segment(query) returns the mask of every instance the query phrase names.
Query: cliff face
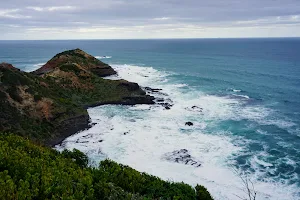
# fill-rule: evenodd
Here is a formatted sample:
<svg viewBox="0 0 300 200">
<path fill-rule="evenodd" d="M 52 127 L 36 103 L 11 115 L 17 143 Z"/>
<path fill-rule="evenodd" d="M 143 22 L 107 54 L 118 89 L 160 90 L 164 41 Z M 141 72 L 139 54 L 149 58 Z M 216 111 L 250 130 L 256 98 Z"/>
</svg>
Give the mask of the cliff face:
<svg viewBox="0 0 300 200">
<path fill-rule="evenodd" d="M 153 97 L 146 95 L 144 91 L 140 88 L 138 84 L 122 80 L 115 81 L 103 79 L 99 77 L 116 73 L 109 65 L 105 64 L 81 50 L 77 49 L 64 52 L 57 55 L 48 62 L 44 66 L 32 73 L 23 72 L 9 64 L 4 63 L 0 64 L 0 131 L 12 131 L 18 134 L 49 145 L 57 144 L 67 137 L 80 130 L 87 128 L 89 123 L 89 117 L 86 108 L 92 106 L 107 104 L 121 104 L 125 105 L 144 104 L 153 104 Z"/>
</svg>

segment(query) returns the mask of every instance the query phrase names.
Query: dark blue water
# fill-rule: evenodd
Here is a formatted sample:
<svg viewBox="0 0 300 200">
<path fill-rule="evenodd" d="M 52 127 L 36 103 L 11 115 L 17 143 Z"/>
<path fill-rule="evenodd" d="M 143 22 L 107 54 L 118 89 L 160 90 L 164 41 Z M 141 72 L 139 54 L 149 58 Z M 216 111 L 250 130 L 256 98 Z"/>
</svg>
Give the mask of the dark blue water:
<svg viewBox="0 0 300 200">
<path fill-rule="evenodd" d="M 102 60 L 111 64 L 130 64 L 145 67 L 152 67 L 160 71 L 170 72 L 169 78 L 175 83 L 186 83 L 190 89 L 200 91 L 206 94 L 236 100 L 240 102 L 241 109 L 251 108 L 251 112 L 235 112 L 236 118 L 226 118 L 207 125 L 206 132 L 211 133 L 221 130 L 225 131 L 228 136 L 232 137 L 232 142 L 238 146 L 243 146 L 243 151 L 233 155 L 228 159 L 234 163 L 235 167 L 251 174 L 255 174 L 256 178 L 262 181 L 271 181 L 300 187 L 300 39 L 296 38 L 288 39 L 197 39 L 175 40 L 101 40 L 69 41 L 0 41 L 0 59 L 26 71 L 31 71 L 38 68 L 38 64 L 44 63 L 56 54 L 66 49 L 80 48 L 95 56 L 112 56 L 112 58 Z"/>
</svg>

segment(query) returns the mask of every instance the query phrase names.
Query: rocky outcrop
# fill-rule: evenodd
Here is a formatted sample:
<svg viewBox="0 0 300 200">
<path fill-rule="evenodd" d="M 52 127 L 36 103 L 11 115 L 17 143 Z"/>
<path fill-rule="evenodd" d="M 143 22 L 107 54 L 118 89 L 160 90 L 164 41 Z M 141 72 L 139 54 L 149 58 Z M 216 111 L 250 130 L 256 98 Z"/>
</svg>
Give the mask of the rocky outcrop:
<svg viewBox="0 0 300 200">
<path fill-rule="evenodd" d="M 154 99 L 155 98 L 149 95 L 140 95 L 138 96 L 132 96 L 123 98 L 124 100 L 124 101 L 120 103 L 124 105 L 128 105 L 145 104 L 154 104 L 155 102 L 153 101 Z"/>
<path fill-rule="evenodd" d="M 112 67 L 107 64 L 102 62 L 96 58 L 88 54 L 80 49 L 73 49 L 75 50 L 71 50 L 60 53 L 55 56 L 44 65 L 40 68 L 33 72 L 31 73 L 38 75 L 43 75 L 47 73 L 51 72 L 63 65 L 76 63 L 77 64 L 84 70 L 90 71 L 91 72 L 98 76 L 103 77 L 112 75 L 116 74 L 116 72 Z"/>
<path fill-rule="evenodd" d="M 145 87 L 144 89 L 147 91 L 154 93 L 162 91 L 162 89 L 155 88 Z"/>
<path fill-rule="evenodd" d="M 45 144 L 49 146 L 53 146 L 60 143 L 66 138 L 72 135 L 77 132 L 87 129 L 91 127 L 90 122 L 90 118 L 88 114 L 89 113 L 86 113 L 81 115 L 68 118 L 60 123 L 58 127 L 56 129 L 54 134 L 55 136 L 54 138 L 50 138 L 47 140 L 46 140 Z"/>
<path fill-rule="evenodd" d="M 163 106 L 165 109 L 166 110 L 170 110 L 174 104 L 173 105 L 173 101 L 169 98 L 167 98 L 168 96 L 168 94 L 162 92 L 162 89 L 156 88 L 144 87 L 143 89 L 145 90 L 147 94 L 151 95 L 155 95 L 156 96 L 155 100 L 154 100 L 156 104 Z"/>
<path fill-rule="evenodd" d="M 86 108 L 100 105 L 109 104 L 136 105 L 134 104 L 154 104 L 154 97 L 146 94 L 137 83 L 129 82 L 125 80 L 109 80 L 98 77 L 115 74 L 115 72 L 111 67 L 79 49 L 59 53 L 44 66 L 32 73 L 23 72 L 9 64 L 5 63 L 0 63 L 0 106 L 1 110 L 0 115 L 0 131 L 5 131 L 14 132 L 18 134 L 49 145 L 57 144 L 67 137 L 79 131 L 89 127 L 89 117 Z"/>
<path fill-rule="evenodd" d="M 88 104 L 83 107 L 87 109 L 90 108 L 105 105 L 128 105 L 130 106 L 140 104 L 147 104 L 152 105 L 150 104 L 155 104 L 154 99 L 156 99 L 152 96 L 148 95 L 139 95 L 135 96 L 131 96 L 125 97 L 121 100 L 115 101 L 108 101 L 100 102 L 92 104 Z"/>
<path fill-rule="evenodd" d="M 146 94 L 139 86 L 137 83 L 129 82 L 125 80 L 118 80 L 119 84 L 120 87 L 124 87 L 128 90 L 131 91 L 135 91 L 139 90 L 141 94 L 144 94 L 142 95 Z"/>
<path fill-rule="evenodd" d="M 185 125 L 188 126 L 192 126 L 195 125 L 191 122 L 186 122 Z"/>
<path fill-rule="evenodd" d="M 174 152 L 167 153 L 163 156 L 163 160 L 164 159 L 168 161 L 176 162 L 177 163 L 181 163 L 186 165 L 190 165 L 196 167 L 200 167 L 201 165 L 202 164 L 198 161 L 197 161 L 190 155 L 188 150 L 186 149 L 179 149 L 181 150 L 172 151 Z"/>
</svg>

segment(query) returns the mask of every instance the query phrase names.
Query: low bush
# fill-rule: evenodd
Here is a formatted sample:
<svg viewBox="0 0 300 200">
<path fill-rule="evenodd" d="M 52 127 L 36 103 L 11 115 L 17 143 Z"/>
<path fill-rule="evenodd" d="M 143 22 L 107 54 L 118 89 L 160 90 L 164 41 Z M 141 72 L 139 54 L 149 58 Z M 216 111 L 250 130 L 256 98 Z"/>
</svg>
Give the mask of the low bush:
<svg viewBox="0 0 300 200">
<path fill-rule="evenodd" d="M 211 197 L 205 188 L 197 185 L 196 190 L 187 184 L 181 183 L 175 183 L 164 181 L 154 176 L 139 172 L 127 166 L 121 165 L 109 160 L 101 161 L 99 168 L 93 168 L 87 167 L 87 156 L 78 150 L 68 151 L 66 150 L 61 153 L 55 150 L 37 145 L 21 137 L 10 134 L 1 133 L 0 138 L 0 199 L 6 200 L 15 199 L 107 199 L 117 200 L 142 199 L 169 199 L 194 200 L 198 199 L 205 200 L 211 200 Z"/>
</svg>

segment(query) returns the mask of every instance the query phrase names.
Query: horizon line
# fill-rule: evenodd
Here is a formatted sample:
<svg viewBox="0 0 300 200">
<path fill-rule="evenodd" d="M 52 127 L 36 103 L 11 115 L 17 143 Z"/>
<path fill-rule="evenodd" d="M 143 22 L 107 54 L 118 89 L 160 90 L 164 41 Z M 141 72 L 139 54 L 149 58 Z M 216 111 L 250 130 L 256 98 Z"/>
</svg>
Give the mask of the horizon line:
<svg viewBox="0 0 300 200">
<path fill-rule="evenodd" d="M 72 39 L 0 39 L 0 41 L 63 41 L 61 40 L 67 41 L 86 40 L 183 40 L 202 39 L 300 39 L 300 36 L 293 37 L 287 36 L 285 37 L 214 37 L 188 38 L 98 38 L 88 39 L 84 38 Z"/>
</svg>

